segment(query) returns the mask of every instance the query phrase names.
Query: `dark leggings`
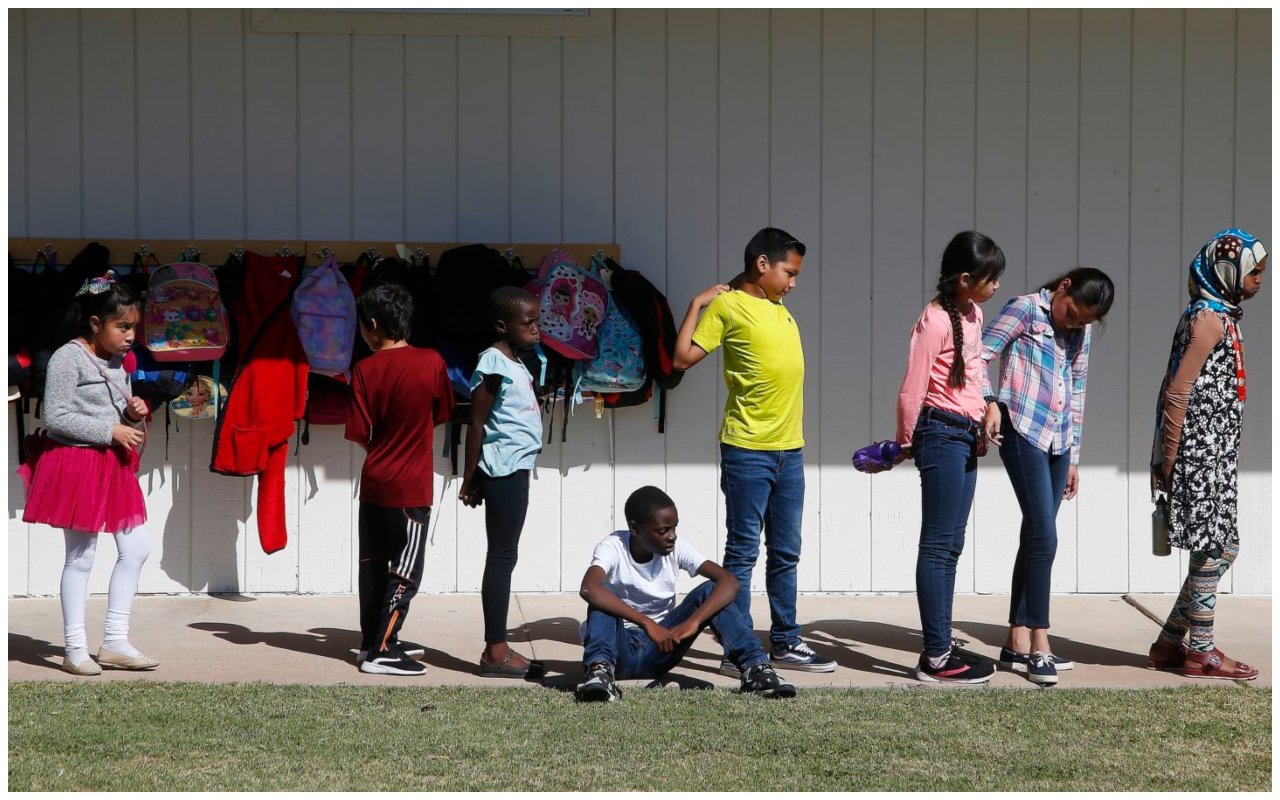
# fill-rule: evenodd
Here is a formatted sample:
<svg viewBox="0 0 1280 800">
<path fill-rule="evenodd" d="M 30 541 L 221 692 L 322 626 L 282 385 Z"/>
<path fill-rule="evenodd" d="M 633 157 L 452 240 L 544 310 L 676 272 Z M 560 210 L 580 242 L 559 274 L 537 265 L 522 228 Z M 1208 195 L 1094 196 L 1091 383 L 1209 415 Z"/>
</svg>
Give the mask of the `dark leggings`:
<svg viewBox="0 0 1280 800">
<path fill-rule="evenodd" d="M 507 619 L 510 596 L 511 576 L 517 561 L 519 539 L 527 513 L 530 470 L 519 470 L 508 476 L 493 478 L 478 469 L 477 482 L 483 498 L 488 546 L 481 588 L 486 644 L 505 642 L 507 638 Z"/>
</svg>

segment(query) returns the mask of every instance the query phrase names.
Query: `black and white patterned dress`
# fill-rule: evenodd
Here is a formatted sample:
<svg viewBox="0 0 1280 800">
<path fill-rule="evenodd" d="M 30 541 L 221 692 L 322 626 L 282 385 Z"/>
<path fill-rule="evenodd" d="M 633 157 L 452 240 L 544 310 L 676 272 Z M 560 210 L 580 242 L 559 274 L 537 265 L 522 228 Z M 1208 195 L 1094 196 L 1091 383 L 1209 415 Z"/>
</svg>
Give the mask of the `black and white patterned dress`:
<svg viewBox="0 0 1280 800">
<path fill-rule="evenodd" d="M 1172 546 L 1196 552 L 1224 548 L 1239 541 L 1237 518 L 1237 473 L 1244 402 L 1239 398 L 1236 371 L 1233 327 L 1216 314 L 1226 333 L 1210 353 L 1191 390 L 1177 457 L 1173 465 L 1169 498 L 1169 539 Z M 1179 346 L 1185 349 L 1190 337 L 1192 325 L 1184 328 Z"/>
</svg>

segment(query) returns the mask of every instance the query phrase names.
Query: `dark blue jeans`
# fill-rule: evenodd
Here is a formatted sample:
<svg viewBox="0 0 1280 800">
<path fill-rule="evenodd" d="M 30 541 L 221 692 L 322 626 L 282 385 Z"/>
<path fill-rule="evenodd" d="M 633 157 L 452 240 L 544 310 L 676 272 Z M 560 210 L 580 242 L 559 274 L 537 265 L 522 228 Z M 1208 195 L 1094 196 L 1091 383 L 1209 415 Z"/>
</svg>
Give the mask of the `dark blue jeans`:
<svg viewBox="0 0 1280 800">
<path fill-rule="evenodd" d="M 1004 442 L 1000 447 L 1000 455 L 1023 514 L 1018 550 L 1012 577 L 1009 625 L 1049 629 L 1049 615 L 1051 572 L 1057 548 L 1056 516 L 1062 501 L 1070 466 L 1070 452 L 1053 455 L 1039 449 L 1015 430 L 1010 421 L 1007 410 L 1003 409 L 1002 432 Z"/>
<path fill-rule="evenodd" d="M 796 621 L 797 567 L 801 551 L 801 529 L 805 481 L 802 449 L 778 451 L 757 451 L 721 443 L 721 486 L 725 499 L 727 532 L 723 566 L 739 580 L 741 589 L 735 604 L 750 626 L 750 577 L 758 556 L 762 529 L 766 551 L 766 585 L 771 617 L 770 642 L 775 649 L 800 643 L 800 629 Z"/>
<path fill-rule="evenodd" d="M 584 634 L 584 667 L 599 663 L 613 664 L 617 679 L 662 677 L 681 661 L 697 637 L 691 636 L 679 644 L 669 653 L 663 653 L 641 628 L 626 628 L 624 620 L 591 606 L 588 612 Z M 712 617 L 708 623 L 719 637 L 729 657 L 743 670 L 768 660 L 748 621 L 743 618 L 735 605 L 730 604 Z M 693 589 L 676 608 L 671 611 L 661 624 L 665 627 L 672 628 L 689 619 L 709 597 L 716 584 L 707 580 Z"/>
<path fill-rule="evenodd" d="M 964 430 L 922 415 L 913 433 L 913 458 L 920 474 L 922 489 L 922 520 L 916 572 L 917 596 L 924 642 L 924 652 L 930 656 L 940 656 L 949 651 L 956 566 L 964 547 L 965 533 L 976 485 L 975 427 Z M 962 423 L 965 418 L 933 412 Z"/>
</svg>

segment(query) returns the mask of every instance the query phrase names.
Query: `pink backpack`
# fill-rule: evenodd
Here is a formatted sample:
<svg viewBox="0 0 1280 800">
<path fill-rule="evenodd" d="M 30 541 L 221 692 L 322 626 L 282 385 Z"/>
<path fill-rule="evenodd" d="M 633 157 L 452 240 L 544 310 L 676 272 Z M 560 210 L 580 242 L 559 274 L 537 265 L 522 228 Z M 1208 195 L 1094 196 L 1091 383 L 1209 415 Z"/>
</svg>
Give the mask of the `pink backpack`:
<svg viewBox="0 0 1280 800">
<path fill-rule="evenodd" d="M 158 362 L 181 361 L 207 361 L 220 359 L 225 352 L 229 338 L 228 316 L 220 296 L 218 282 L 211 269 L 203 264 L 192 262 L 178 262 L 161 267 L 150 275 L 146 295 L 143 337 L 147 348 Z"/>
<path fill-rule="evenodd" d="M 357 331 L 356 301 L 349 284 L 339 269 L 336 256 L 330 254 L 325 261 L 302 280 L 294 293 L 291 312 L 298 335 L 308 359 L 310 371 L 322 375 L 334 376 L 345 375 L 350 368 Z"/>
<path fill-rule="evenodd" d="M 598 335 L 608 307 L 608 291 L 599 277 L 580 267 L 567 252 L 557 248 L 548 253 L 542 260 L 534 291 L 539 297 L 540 307 L 539 326 L 544 344 L 572 361 L 596 358 L 598 350 Z"/>
</svg>

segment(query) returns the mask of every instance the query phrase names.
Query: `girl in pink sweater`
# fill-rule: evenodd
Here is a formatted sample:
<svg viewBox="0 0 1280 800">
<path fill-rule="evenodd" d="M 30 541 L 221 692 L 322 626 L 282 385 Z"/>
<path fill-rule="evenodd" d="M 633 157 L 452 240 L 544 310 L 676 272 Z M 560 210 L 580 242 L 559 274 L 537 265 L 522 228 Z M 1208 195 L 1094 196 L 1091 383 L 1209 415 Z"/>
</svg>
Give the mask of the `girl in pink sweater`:
<svg viewBox="0 0 1280 800">
<path fill-rule="evenodd" d="M 950 631 L 956 564 L 963 549 L 966 522 L 973 500 L 976 481 L 976 457 L 985 451 L 984 425 L 988 409 L 984 397 L 991 394 L 985 362 L 981 358 L 983 317 L 979 306 L 994 295 L 1005 267 L 1005 255 L 990 238 L 973 230 L 956 234 L 943 252 L 937 297 L 924 309 L 911 334 L 906 372 L 898 398 L 897 439 L 916 462 L 922 482 L 922 523 L 916 573 L 917 594 L 925 646 L 915 673 L 920 680 L 931 682 L 980 683 L 991 679 L 995 666 L 953 646 Z"/>
</svg>

